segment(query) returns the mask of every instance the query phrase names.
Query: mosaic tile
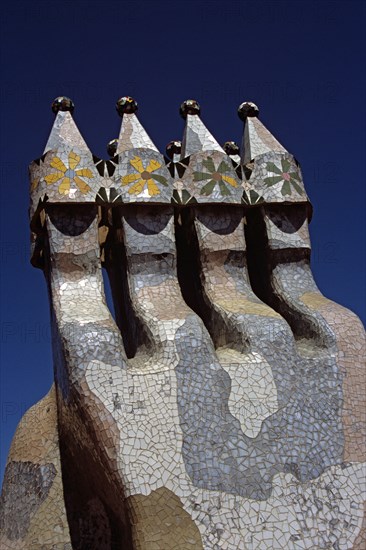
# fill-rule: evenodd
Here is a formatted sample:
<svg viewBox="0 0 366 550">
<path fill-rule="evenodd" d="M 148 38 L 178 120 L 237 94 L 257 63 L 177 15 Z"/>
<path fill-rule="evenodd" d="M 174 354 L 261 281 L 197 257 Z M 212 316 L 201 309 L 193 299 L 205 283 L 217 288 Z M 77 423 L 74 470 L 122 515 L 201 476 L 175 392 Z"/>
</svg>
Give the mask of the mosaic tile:
<svg viewBox="0 0 366 550">
<path fill-rule="evenodd" d="M 259 110 L 253 102 L 243 102 L 238 111 L 245 125 L 241 152 L 233 141 L 220 146 L 200 118 L 200 105 L 189 99 L 179 109 L 185 121 L 184 140 L 169 142 L 164 159 L 137 117 L 137 101 L 125 95 L 115 105 L 122 121 L 119 137 L 108 144 L 109 161 L 95 156 L 90 151 L 72 119 L 73 101 L 60 97 L 51 105 L 56 117 L 43 157 L 30 165 L 33 264 L 43 269 L 50 291 L 55 382 L 49 394 L 26 413 L 14 437 L 7 464 L 1 499 L 1 548 L 21 550 L 194 549 L 362 549 L 365 542 L 365 331 L 355 314 L 322 296 L 311 273 L 311 246 L 308 228 L 311 210 L 298 163 L 258 119 Z M 107 269 L 116 319 L 107 307 L 101 267 Z"/>
</svg>

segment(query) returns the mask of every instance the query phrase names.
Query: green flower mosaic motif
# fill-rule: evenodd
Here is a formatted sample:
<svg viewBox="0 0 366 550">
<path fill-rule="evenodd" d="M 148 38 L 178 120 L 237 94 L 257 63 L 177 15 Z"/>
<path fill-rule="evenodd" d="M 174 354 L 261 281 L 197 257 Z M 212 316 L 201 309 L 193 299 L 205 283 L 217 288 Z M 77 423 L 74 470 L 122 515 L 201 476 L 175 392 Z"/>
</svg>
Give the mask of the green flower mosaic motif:
<svg viewBox="0 0 366 550">
<path fill-rule="evenodd" d="M 295 189 L 297 193 L 303 196 L 305 193 L 301 186 L 301 178 L 299 172 L 289 160 L 285 159 L 281 159 L 281 168 L 272 162 L 268 162 L 266 167 L 268 172 L 271 172 L 276 175 L 265 178 L 264 179 L 265 184 L 269 187 L 274 185 L 280 182 L 284 182 L 281 189 L 281 194 L 284 196 L 292 194 L 292 190 Z"/>
<path fill-rule="evenodd" d="M 231 190 L 229 186 L 233 188 L 237 188 L 238 184 L 234 178 L 228 174 L 232 173 L 232 168 L 224 160 L 220 162 L 219 166 L 216 168 L 212 157 L 203 160 L 202 163 L 207 172 L 203 172 L 199 171 L 193 172 L 193 178 L 195 182 L 199 182 L 209 180 L 200 190 L 200 194 L 208 196 L 211 195 L 216 186 L 218 185 L 221 193 L 223 196 L 227 196 L 231 194 Z"/>
</svg>

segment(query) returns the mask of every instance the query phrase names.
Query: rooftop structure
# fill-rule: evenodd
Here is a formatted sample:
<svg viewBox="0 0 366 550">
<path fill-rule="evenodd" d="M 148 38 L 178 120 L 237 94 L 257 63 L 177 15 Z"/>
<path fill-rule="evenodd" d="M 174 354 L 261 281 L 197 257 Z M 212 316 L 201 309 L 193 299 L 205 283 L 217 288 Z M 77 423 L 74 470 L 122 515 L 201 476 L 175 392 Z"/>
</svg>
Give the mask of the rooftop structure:
<svg viewBox="0 0 366 550">
<path fill-rule="evenodd" d="M 220 145 L 201 119 L 200 104 L 190 98 L 179 107 L 185 124 L 183 139 L 169 142 L 164 156 L 157 148 L 139 120 L 137 101 L 126 95 L 115 106 L 122 119 L 120 134 L 108 144 L 108 161 L 92 154 L 73 120 L 73 101 L 60 96 L 51 105 L 56 117 L 42 157 L 30 165 L 31 199 L 32 264 L 43 270 L 49 290 L 53 336 L 55 381 L 48 395 L 28 411 L 16 431 L 8 460 L 2 494 L 1 543 L 6 549 L 111 550 L 196 550 L 365 548 L 366 538 L 363 517 L 365 494 L 365 332 L 355 314 L 321 295 L 310 268 L 311 248 L 308 227 L 312 210 L 297 160 L 260 121 L 258 108 L 253 102 L 243 102 L 237 112 L 244 125 L 241 148 L 232 140 Z M 102 266 L 108 273 L 115 313 L 113 318 L 105 300 Z"/>
</svg>

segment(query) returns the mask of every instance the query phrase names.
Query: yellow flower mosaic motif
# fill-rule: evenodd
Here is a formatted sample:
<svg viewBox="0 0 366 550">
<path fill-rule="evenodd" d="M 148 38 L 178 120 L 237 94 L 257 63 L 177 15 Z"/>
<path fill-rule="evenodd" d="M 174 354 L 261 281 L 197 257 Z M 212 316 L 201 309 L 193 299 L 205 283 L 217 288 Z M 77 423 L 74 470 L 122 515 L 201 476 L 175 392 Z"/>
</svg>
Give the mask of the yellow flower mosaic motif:
<svg viewBox="0 0 366 550">
<path fill-rule="evenodd" d="M 82 178 L 87 178 L 89 179 L 94 177 L 92 171 L 87 168 L 76 169 L 80 162 L 81 157 L 71 150 L 68 157 L 68 167 L 66 167 L 62 160 L 56 156 L 51 161 L 50 166 L 56 169 L 57 171 L 51 174 L 46 175 L 44 179 L 48 185 L 59 182 L 61 180 L 58 190 L 60 194 L 68 195 L 71 183 L 74 181 L 81 193 L 85 194 L 89 192 L 91 188 Z"/>
<path fill-rule="evenodd" d="M 128 190 L 129 194 L 140 194 L 146 186 L 150 196 L 158 195 L 161 191 L 156 183 L 157 182 L 165 186 L 167 185 L 167 179 L 163 176 L 153 173 L 162 166 L 157 160 L 151 159 L 145 169 L 142 160 L 139 156 L 136 156 L 129 161 L 131 165 L 136 171 L 136 173 L 126 175 L 121 178 L 122 184 L 124 186 L 133 183 L 133 184 Z"/>
</svg>

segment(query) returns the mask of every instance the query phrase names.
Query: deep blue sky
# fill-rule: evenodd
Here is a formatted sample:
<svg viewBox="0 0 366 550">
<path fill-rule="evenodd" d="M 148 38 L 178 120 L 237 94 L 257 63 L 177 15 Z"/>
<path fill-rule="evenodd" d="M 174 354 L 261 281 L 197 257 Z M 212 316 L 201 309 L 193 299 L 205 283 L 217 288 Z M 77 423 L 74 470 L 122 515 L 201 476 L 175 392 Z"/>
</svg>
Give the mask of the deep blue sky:
<svg viewBox="0 0 366 550">
<path fill-rule="evenodd" d="M 318 286 L 329 297 L 353 310 L 365 321 L 365 132 L 365 83 L 362 53 L 364 49 L 365 5 L 361 0 L 271 1 L 129 1 L 12 1 L 2 6 L 1 125 L 1 363 L 1 475 L 15 428 L 23 412 L 47 392 L 52 382 L 52 361 L 50 341 L 48 300 L 42 272 L 31 267 L 29 259 L 28 198 L 27 164 L 42 154 L 53 120 L 50 104 L 56 95 L 69 95 L 76 104 L 75 119 L 90 148 L 96 155 L 106 157 L 105 144 L 118 135 L 120 120 L 114 108 L 116 98 L 132 94 L 139 102 L 139 117 L 161 151 L 171 139 L 180 139 L 184 127 L 177 110 L 184 99 L 195 98 L 200 102 L 204 121 L 220 143 L 232 139 L 240 142 L 242 127 L 235 110 L 241 101 L 251 100 L 258 104 L 262 121 L 301 163 L 307 190 L 315 209 L 311 229 L 313 252 L 312 266 Z"/>
</svg>

